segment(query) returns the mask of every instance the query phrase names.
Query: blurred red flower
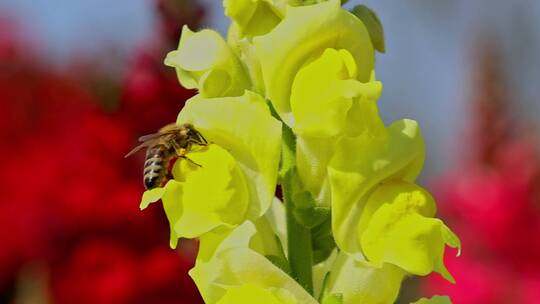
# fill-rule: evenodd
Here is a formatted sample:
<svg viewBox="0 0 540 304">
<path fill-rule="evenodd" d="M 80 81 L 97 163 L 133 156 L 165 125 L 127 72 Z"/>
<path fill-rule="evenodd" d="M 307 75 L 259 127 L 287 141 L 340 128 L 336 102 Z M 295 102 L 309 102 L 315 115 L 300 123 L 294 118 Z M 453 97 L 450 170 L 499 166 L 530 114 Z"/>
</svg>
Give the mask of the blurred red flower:
<svg viewBox="0 0 540 304">
<path fill-rule="evenodd" d="M 0 303 L 13 301 L 19 275 L 25 265 L 38 263 L 46 270 L 52 303 L 203 303 L 187 272 L 192 267 L 194 256 L 192 251 L 177 252 L 168 248 L 169 230 L 166 219 L 159 208 L 150 208 L 149 212 L 139 212 L 138 204 L 142 190 L 142 163 L 139 158 L 124 159 L 124 155 L 136 144 L 136 138 L 174 120 L 183 103 L 193 92 L 182 89 L 177 80 L 174 71 L 163 67 L 162 59 L 178 36 L 172 37 L 171 29 L 162 27 L 159 40 L 151 44 L 152 48 L 139 51 L 121 83 L 106 83 L 110 86 L 122 88 L 121 98 L 114 112 L 106 111 L 96 94 L 84 81 L 84 76 L 54 71 L 40 64 L 36 57 L 19 52 L 18 36 L 0 36 L 0 140 L 5 143 L 0 152 L 3 167 L 0 171 L 0 209 Z M 195 28 L 202 15 L 202 9 L 191 1 L 174 1 L 191 7 L 195 16 L 167 14 L 163 3 L 172 2 L 165 7 L 176 7 L 172 1 L 157 1 L 164 24 L 176 23 L 179 32 L 183 20 L 169 18 L 187 18 Z"/>
<path fill-rule="evenodd" d="M 540 198 L 539 194 L 540 160 L 532 135 L 513 126 L 506 107 L 509 101 L 507 84 L 502 79 L 503 73 L 499 70 L 500 58 L 495 52 L 496 48 L 492 43 L 481 48 L 476 87 L 477 93 L 473 100 L 472 139 L 468 146 L 470 155 L 460 154 L 464 160 L 457 170 L 434 183 L 434 192 L 440 206 L 440 212 L 447 220 L 462 240 L 463 253 L 461 257 L 446 256 L 446 262 L 457 283 L 453 286 L 436 276 L 431 276 L 423 283 L 423 289 L 430 294 L 449 294 L 454 303 L 537 303 L 540 296 L 540 244 L 537 240 L 540 232 Z"/>
</svg>

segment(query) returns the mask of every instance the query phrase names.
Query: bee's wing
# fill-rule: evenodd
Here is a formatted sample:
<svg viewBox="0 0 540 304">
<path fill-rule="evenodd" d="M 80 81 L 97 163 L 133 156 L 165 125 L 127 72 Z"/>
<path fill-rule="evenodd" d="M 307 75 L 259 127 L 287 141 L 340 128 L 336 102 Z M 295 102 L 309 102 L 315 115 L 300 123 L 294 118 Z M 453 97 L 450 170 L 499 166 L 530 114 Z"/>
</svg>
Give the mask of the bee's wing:
<svg viewBox="0 0 540 304">
<path fill-rule="evenodd" d="M 143 143 L 139 145 L 134 148 L 123 157 L 126 158 L 132 155 L 148 145 L 147 143 Z"/>
<path fill-rule="evenodd" d="M 154 140 L 163 136 L 176 133 L 178 131 L 176 130 L 168 130 L 166 131 L 162 131 L 154 133 L 141 136 L 138 140 L 139 142 L 143 142 L 151 140 Z"/>
<path fill-rule="evenodd" d="M 155 144 L 159 141 L 159 137 L 155 138 L 148 140 L 145 141 L 134 148 L 128 153 L 123 157 L 126 158 L 130 156 L 144 148 L 147 147 L 151 146 Z"/>
<path fill-rule="evenodd" d="M 161 133 L 157 132 L 159 133 L 154 133 L 141 136 L 138 140 L 140 142 L 145 142 L 147 141 L 156 139 L 163 135 L 163 133 Z"/>
</svg>

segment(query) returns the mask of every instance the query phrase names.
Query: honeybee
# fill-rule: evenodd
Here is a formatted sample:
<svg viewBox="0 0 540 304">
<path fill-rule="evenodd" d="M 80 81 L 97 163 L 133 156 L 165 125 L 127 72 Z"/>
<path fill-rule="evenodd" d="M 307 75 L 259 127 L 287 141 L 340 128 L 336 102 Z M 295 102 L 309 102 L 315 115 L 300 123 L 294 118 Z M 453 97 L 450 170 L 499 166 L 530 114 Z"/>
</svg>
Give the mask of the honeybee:
<svg viewBox="0 0 540 304">
<path fill-rule="evenodd" d="M 186 123 L 178 127 L 174 122 L 163 127 L 156 133 L 145 135 L 139 138 L 140 144 L 128 153 L 125 157 L 128 157 L 146 147 L 146 155 L 143 174 L 143 182 L 146 189 L 149 190 L 159 186 L 163 186 L 171 177 L 170 168 L 176 159 L 181 158 L 188 160 L 196 165 L 200 166 L 185 156 L 189 152 L 192 145 L 199 145 L 204 146 L 208 145 L 207 140 L 191 124 Z"/>
</svg>

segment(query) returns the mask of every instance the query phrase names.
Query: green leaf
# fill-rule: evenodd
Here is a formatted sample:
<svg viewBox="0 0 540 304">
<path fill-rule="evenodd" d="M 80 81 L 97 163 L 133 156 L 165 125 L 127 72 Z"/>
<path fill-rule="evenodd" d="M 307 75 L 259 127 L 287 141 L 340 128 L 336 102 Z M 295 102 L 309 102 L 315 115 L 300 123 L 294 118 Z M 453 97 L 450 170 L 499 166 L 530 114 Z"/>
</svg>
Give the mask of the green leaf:
<svg viewBox="0 0 540 304">
<path fill-rule="evenodd" d="M 382 24 L 376 13 L 365 5 L 358 5 L 353 8 L 351 12 L 355 15 L 364 23 L 367 28 L 372 42 L 376 50 L 382 53 L 385 53 L 385 47 L 384 32 Z"/>
</svg>

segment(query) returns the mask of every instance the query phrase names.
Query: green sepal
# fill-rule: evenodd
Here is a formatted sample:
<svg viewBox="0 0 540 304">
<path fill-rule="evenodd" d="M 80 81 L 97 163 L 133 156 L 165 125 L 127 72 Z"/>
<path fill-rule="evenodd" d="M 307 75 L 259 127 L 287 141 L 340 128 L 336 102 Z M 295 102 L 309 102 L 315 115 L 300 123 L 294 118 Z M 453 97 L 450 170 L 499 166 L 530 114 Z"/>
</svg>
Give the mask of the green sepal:
<svg viewBox="0 0 540 304">
<path fill-rule="evenodd" d="M 320 292 L 320 294 L 318 298 L 318 301 L 321 302 L 323 298 L 324 298 L 326 294 L 326 290 L 329 280 L 330 276 L 330 272 L 327 272 L 324 276 L 322 282 Z"/>
<path fill-rule="evenodd" d="M 321 207 L 316 207 L 313 206 L 305 208 L 296 208 L 294 211 L 294 215 L 298 222 L 307 228 L 312 228 L 320 224 L 325 221 L 328 217 L 330 213 L 329 208 Z"/>
<path fill-rule="evenodd" d="M 322 299 L 321 303 L 324 304 L 343 304 L 343 295 L 341 294 L 333 294 L 326 296 Z"/>
<path fill-rule="evenodd" d="M 318 207 L 315 205 L 315 201 L 311 194 L 307 190 L 294 194 L 293 201 L 295 205 L 294 214 L 297 221 L 307 228 L 313 228 L 318 225 L 322 224 L 325 220 L 329 218 L 330 212 L 330 208 L 322 207 Z"/>
<path fill-rule="evenodd" d="M 375 49 L 381 53 L 385 53 L 385 47 L 384 30 L 381 22 L 376 13 L 371 9 L 364 5 L 356 5 L 351 11 L 354 15 L 358 17 L 365 25 L 368 30 L 371 41 Z"/>
<path fill-rule="evenodd" d="M 431 298 L 422 298 L 415 302 L 410 304 L 453 304 L 448 296 L 442 296 L 436 295 Z"/>
<path fill-rule="evenodd" d="M 313 264 L 315 265 L 324 261 L 329 257 L 335 248 L 336 244 L 332 233 L 331 220 L 331 216 L 328 216 L 325 221 L 315 227 L 311 229 L 311 233 L 313 253 Z"/>
<path fill-rule="evenodd" d="M 301 2 L 301 5 L 311 5 L 319 3 L 326 1 L 327 0 L 304 0 L 299 2 Z M 347 3 L 350 0 L 341 0 L 341 4 L 343 5 Z M 294 2 L 293 3 L 294 5 Z"/>
<path fill-rule="evenodd" d="M 291 268 L 290 270 L 289 262 L 283 256 L 271 255 L 266 255 L 265 257 L 273 264 L 289 275 L 291 275 Z"/>
<path fill-rule="evenodd" d="M 266 254 L 265 257 L 276 266 L 286 273 L 290 275 L 292 274 L 289 263 L 286 257 L 282 242 L 280 238 L 277 234 L 274 234 L 275 242 L 277 246 L 278 253 L 276 254 Z"/>
<path fill-rule="evenodd" d="M 291 128 L 284 124 L 282 126 L 282 147 L 280 165 L 278 173 L 278 178 L 281 183 L 286 179 L 293 178 L 289 175 L 295 174 L 296 165 L 296 138 Z"/>
<path fill-rule="evenodd" d="M 278 173 L 278 179 L 277 177 L 278 184 L 282 184 L 285 179 L 286 179 L 288 174 L 294 169 L 295 165 L 295 160 L 291 158 L 295 156 L 293 153 L 296 146 L 296 139 L 290 127 L 283 123 L 282 126 L 282 147 L 281 151 L 279 168 Z M 279 115 L 276 111 L 271 101 L 267 100 L 266 103 L 269 109 L 272 116 L 278 120 L 282 122 L 282 121 Z"/>
<path fill-rule="evenodd" d="M 334 240 L 332 236 L 327 236 L 326 238 L 316 240 L 319 242 L 313 244 L 313 265 L 315 265 L 324 261 L 330 256 L 334 249 L 336 245 Z"/>
</svg>

